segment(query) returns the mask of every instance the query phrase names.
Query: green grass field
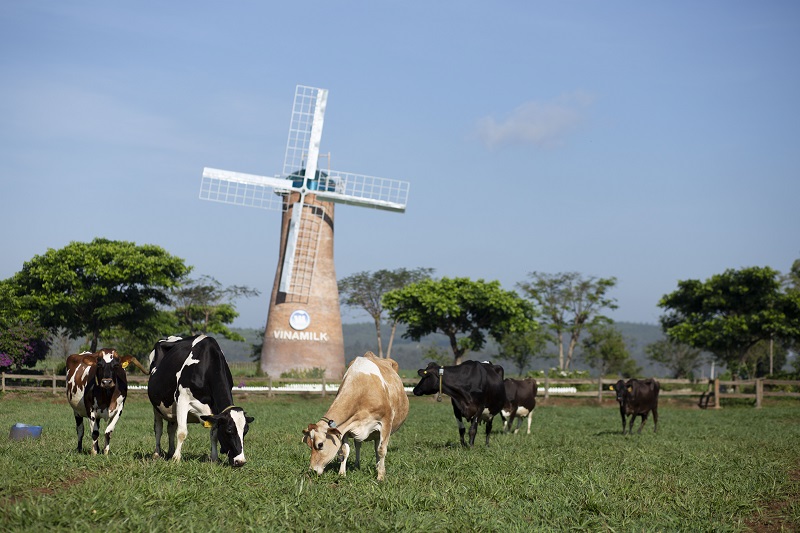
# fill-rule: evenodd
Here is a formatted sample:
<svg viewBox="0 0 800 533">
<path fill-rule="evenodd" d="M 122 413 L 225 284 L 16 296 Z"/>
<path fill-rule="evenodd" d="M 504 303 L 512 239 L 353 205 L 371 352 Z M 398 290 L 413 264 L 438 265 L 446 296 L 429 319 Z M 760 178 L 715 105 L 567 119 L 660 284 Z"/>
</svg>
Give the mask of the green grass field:
<svg viewBox="0 0 800 533">
<path fill-rule="evenodd" d="M 308 473 L 309 450 L 301 443 L 301 429 L 321 417 L 332 398 L 266 398 L 253 395 L 236 401 L 256 418 L 244 445 L 248 463 L 241 470 L 203 461 L 209 452 L 208 431 L 192 424 L 181 464 L 153 459 L 152 411 L 144 393 L 131 395 L 113 438 L 110 457 L 75 453 L 76 440 L 72 412 L 63 397 L 16 393 L 0 397 L 0 464 L 0 531 L 104 530 L 145 531 L 430 531 L 740 531 L 774 523 L 794 531 L 800 526 L 800 406 L 796 401 L 755 409 L 744 405 L 706 411 L 662 401 L 660 432 L 653 435 L 651 420 L 642 435 L 622 437 L 618 410 L 608 401 L 602 408 L 587 402 L 536 407 L 532 435 L 493 435 L 491 448 L 483 446 L 483 425 L 473 449 L 462 449 L 449 402 L 436 403 L 432 398 L 412 398 L 409 419 L 393 438 L 388 453 L 386 482 L 377 483 L 371 442 L 362 447 L 362 466 L 341 479 L 332 467 L 321 477 Z M 7 434 L 15 422 L 44 425 L 43 436 L 38 440 L 10 441 Z"/>
</svg>

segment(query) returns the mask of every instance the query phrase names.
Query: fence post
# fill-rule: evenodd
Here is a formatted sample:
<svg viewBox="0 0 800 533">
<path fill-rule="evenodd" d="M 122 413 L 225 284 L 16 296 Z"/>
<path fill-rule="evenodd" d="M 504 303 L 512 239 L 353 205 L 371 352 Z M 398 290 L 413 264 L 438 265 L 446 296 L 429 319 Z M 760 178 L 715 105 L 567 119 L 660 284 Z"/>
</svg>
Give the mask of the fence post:
<svg viewBox="0 0 800 533">
<path fill-rule="evenodd" d="M 545 375 L 545 390 L 544 399 L 547 400 L 549 396 L 549 375 L 547 372 Z"/>
<path fill-rule="evenodd" d="M 715 403 L 714 405 L 714 409 L 719 409 L 721 408 L 720 403 L 720 399 L 719 395 L 720 391 L 720 382 L 719 378 L 715 378 L 714 381 L 714 399 Z"/>
<path fill-rule="evenodd" d="M 756 381 L 756 403 L 755 408 L 762 408 L 763 390 L 763 378 L 757 378 Z"/>
<path fill-rule="evenodd" d="M 55 371 L 52 376 L 52 391 L 53 395 L 56 395 L 56 376 Z"/>
<path fill-rule="evenodd" d="M 2 372 L 2 392 L 5 393 L 6 391 L 6 387 L 5 376 L 6 376 L 5 372 Z"/>
<path fill-rule="evenodd" d="M 325 398 L 326 394 L 326 386 L 325 377 L 324 373 L 321 380 L 322 386 L 322 397 Z"/>
<path fill-rule="evenodd" d="M 274 397 L 273 388 L 273 383 L 271 375 L 269 378 L 268 376 L 268 397 Z"/>
<path fill-rule="evenodd" d="M 602 403 L 603 400 L 602 395 L 602 383 L 603 379 L 601 374 L 598 378 L 598 403 Z"/>
</svg>

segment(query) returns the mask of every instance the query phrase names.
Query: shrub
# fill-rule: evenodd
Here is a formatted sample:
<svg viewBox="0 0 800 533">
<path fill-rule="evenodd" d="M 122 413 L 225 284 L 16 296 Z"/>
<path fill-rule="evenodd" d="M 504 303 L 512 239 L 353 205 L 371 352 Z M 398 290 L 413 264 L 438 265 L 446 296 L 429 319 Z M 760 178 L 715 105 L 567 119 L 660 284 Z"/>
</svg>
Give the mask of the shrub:
<svg viewBox="0 0 800 533">
<path fill-rule="evenodd" d="M 32 367 L 47 354 L 49 347 L 48 340 L 48 333 L 46 329 L 31 321 L 21 321 L 9 325 L 0 329 L 0 370 L 19 370 L 25 367 Z"/>
</svg>

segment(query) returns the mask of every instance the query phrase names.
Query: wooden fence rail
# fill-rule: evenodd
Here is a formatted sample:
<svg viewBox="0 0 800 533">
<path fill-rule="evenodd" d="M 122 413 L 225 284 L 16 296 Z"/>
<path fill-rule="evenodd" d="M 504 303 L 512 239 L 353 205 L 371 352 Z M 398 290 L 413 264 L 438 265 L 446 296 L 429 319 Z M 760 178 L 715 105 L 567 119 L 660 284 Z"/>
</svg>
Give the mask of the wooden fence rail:
<svg viewBox="0 0 800 533">
<path fill-rule="evenodd" d="M 720 409 L 720 400 L 734 398 L 755 400 L 755 407 L 760 408 L 765 397 L 800 398 L 800 380 L 780 380 L 765 378 L 746 380 L 721 380 L 697 381 L 667 378 L 658 380 L 661 385 L 660 397 L 698 396 L 700 406 Z M 234 381 L 234 394 L 254 393 L 266 394 L 271 397 L 277 394 L 319 394 L 324 397 L 335 393 L 339 385 L 339 380 L 254 377 L 236 377 Z M 613 379 L 561 378 L 557 379 L 546 377 L 538 380 L 539 388 L 538 396 L 546 400 L 552 396 L 567 397 L 596 397 L 599 401 L 614 400 L 616 393 L 609 387 L 617 382 Z M 53 395 L 63 393 L 66 383 L 65 375 L 41 374 L 13 374 L 3 372 L 0 376 L 1 393 L 12 391 L 50 391 Z M 145 392 L 148 379 L 146 375 L 130 374 L 127 378 L 130 392 Z M 404 386 L 408 389 L 417 384 L 419 379 L 403 379 Z"/>
</svg>

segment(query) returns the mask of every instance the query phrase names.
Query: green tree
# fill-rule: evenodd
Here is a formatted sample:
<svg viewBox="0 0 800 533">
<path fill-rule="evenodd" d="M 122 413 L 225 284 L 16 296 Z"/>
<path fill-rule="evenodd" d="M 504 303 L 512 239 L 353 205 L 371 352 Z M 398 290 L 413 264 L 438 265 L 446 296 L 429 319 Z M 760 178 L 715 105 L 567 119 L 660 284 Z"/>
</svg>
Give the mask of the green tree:
<svg viewBox="0 0 800 533">
<path fill-rule="evenodd" d="M 545 330 L 537 325 L 536 328 L 524 331 L 517 331 L 506 334 L 498 344 L 500 349 L 497 358 L 511 362 L 517 369 L 520 376 L 525 368 L 528 367 L 532 359 L 542 354 L 546 348 L 547 344 L 550 339 Z"/>
<path fill-rule="evenodd" d="M 383 296 L 383 303 L 391 319 L 406 324 L 408 328 L 403 337 L 417 341 L 429 334 L 439 332 L 448 337 L 453 354 L 455 364 L 460 364 L 467 350 L 481 350 L 486 342 L 487 333 L 499 342 L 509 333 L 536 328 L 533 307 L 514 292 L 503 290 L 498 281 L 486 282 L 482 280 L 473 281 L 468 278 L 443 278 L 439 280 L 426 279 L 387 293 Z"/>
<path fill-rule="evenodd" d="M 664 366 L 672 372 L 672 377 L 676 379 L 681 379 L 690 378 L 696 369 L 700 367 L 703 363 L 703 359 L 701 350 L 675 340 L 667 338 L 657 341 L 646 346 L 645 351 L 651 361 L 658 363 Z"/>
<path fill-rule="evenodd" d="M 419 268 L 410 270 L 403 268 L 391 271 L 383 269 L 375 272 L 362 271 L 339 280 L 338 287 L 342 304 L 350 307 L 362 309 L 371 316 L 375 324 L 379 357 L 384 357 L 381 335 L 381 325 L 384 312 L 382 297 L 388 292 L 425 279 L 429 279 L 434 272 L 433 268 Z M 391 350 L 397 324 L 397 320 L 391 320 L 391 333 L 385 357 L 391 357 Z"/>
<path fill-rule="evenodd" d="M 566 371 L 570 369 L 580 336 L 584 328 L 611 322 L 608 318 L 599 313 L 604 309 L 617 309 L 616 300 L 606 295 L 616 284 L 616 278 L 599 278 L 591 277 L 585 278 L 577 272 L 551 274 L 536 272 L 527 274 L 532 281 L 517 283 L 518 287 L 526 297 L 538 305 L 542 312 L 543 323 L 553 332 L 558 348 L 559 369 Z"/>
<path fill-rule="evenodd" d="M 662 329 L 668 337 L 709 352 L 736 374 L 748 375 L 746 360 L 749 351 L 761 341 L 767 341 L 771 338 L 789 343 L 796 342 L 800 335 L 800 292 L 783 290 L 778 272 L 768 267 L 749 267 L 738 270 L 729 269 L 704 281 L 694 280 L 678 281 L 678 290 L 662 297 L 658 305 L 667 311 L 661 318 Z"/>
<path fill-rule="evenodd" d="M 629 378 L 639 374 L 642 370 L 631 356 L 621 332 L 610 324 L 597 324 L 587 329 L 589 335 L 582 340 L 582 346 L 583 350 L 582 357 L 585 362 L 598 371 L 600 376 L 611 374 L 621 375 L 622 377 Z"/>
<path fill-rule="evenodd" d="M 98 238 L 89 243 L 73 242 L 58 250 L 51 249 L 23 264 L 22 270 L 3 282 L 4 287 L 0 292 L 0 296 L 9 307 L 22 318 L 33 319 L 53 332 L 63 327 L 72 339 L 87 335 L 90 341 L 90 350 L 96 351 L 101 333 L 118 326 L 133 332 L 159 312 L 159 306 L 170 304 L 169 292 L 190 270 L 181 259 L 170 255 L 160 247 L 153 245 L 138 246 L 131 242 Z"/>
<path fill-rule="evenodd" d="M 202 276 L 198 279 L 185 281 L 182 285 L 172 288 L 172 298 L 178 331 L 185 335 L 195 335 L 200 333 L 221 335 L 231 340 L 244 342 L 245 338 L 227 327 L 239 314 L 236 310 L 233 302 L 236 298 L 258 296 L 260 291 L 243 286 L 231 286 L 223 288 L 222 284 L 211 276 Z"/>
</svg>

